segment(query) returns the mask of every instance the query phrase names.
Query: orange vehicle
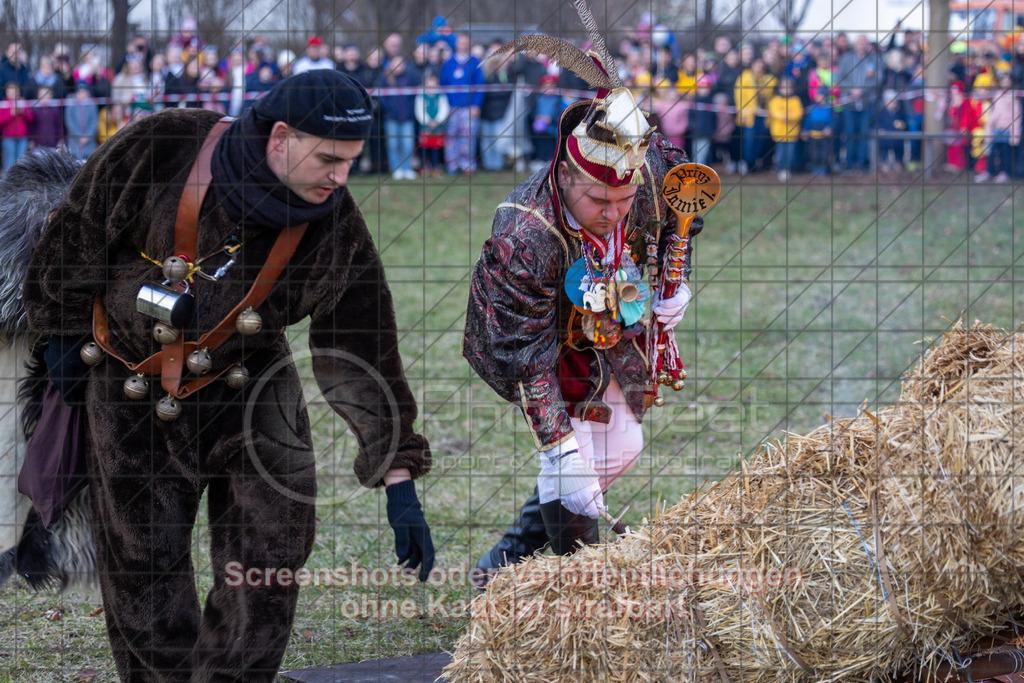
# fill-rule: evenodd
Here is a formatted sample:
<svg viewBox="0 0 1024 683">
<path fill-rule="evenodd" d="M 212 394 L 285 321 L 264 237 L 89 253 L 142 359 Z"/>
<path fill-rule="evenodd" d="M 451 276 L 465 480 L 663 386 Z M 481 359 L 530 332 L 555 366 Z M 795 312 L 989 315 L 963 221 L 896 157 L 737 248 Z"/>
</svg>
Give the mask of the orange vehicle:
<svg viewBox="0 0 1024 683">
<path fill-rule="evenodd" d="M 996 44 L 1004 51 L 1009 51 L 1013 43 L 1021 32 L 1018 22 L 1024 22 L 1024 0 L 964 0 L 950 3 L 950 16 L 949 29 L 953 41 L 964 41 L 974 48 L 986 43 Z"/>
</svg>

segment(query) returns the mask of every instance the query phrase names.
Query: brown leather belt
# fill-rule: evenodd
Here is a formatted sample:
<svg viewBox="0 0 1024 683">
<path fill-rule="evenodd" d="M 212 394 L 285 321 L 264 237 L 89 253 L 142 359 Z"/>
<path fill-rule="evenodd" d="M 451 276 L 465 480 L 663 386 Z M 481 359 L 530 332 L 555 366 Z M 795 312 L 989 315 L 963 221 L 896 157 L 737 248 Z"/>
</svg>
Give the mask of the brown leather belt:
<svg viewBox="0 0 1024 683">
<path fill-rule="evenodd" d="M 183 333 L 179 334 L 175 342 L 163 345 L 160 351 L 137 363 L 129 362 L 114 351 L 110 342 L 110 332 L 101 297 L 96 297 L 93 310 L 93 336 L 97 344 L 107 353 L 121 362 L 133 372 L 145 375 L 161 375 L 161 387 L 175 398 L 184 398 L 218 378 L 228 367 L 203 376 L 181 385 L 184 364 L 188 354 L 199 349 L 216 350 L 236 332 L 235 323 L 238 314 L 250 306 L 255 309 L 265 300 L 276 283 L 302 238 L 309 223 L 286 227 L 278 236 L 266 261 L 246 295 L 213 329 L 205 333 L 196 341 L 185 342 Z M 216 143 L 232 120 L 226 116 L 216 123 L 205 140 L 186 182 L 176 216 L 174 253 L 185 255 L 191 263 L 195 260 L 199 210 L 211 181 L 210 160 Z"/>
</svg>

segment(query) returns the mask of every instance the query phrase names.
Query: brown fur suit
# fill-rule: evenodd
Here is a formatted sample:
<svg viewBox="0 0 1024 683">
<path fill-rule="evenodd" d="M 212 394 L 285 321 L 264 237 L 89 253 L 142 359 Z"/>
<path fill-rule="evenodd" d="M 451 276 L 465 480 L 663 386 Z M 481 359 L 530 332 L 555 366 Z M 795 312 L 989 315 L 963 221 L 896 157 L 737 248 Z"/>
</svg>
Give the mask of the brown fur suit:
<svg viewBox="0 0 1024 683">
<path fill-rule="evenodd" d="M 244 567 L 299 569 L 311 551 L 314 535 L 315 472 L 311 436 L 301 389 L 282 329 L 309 316 L 313 371 L 328 403 L 345 418 L 360 443 L 354 471 L 365 486 L 380 486 L 386 469 L 406 466 L 415 479 L 430 470 L 430 453 L 425 439 L 411 430 L 417 412 L 399 357 L 393 308 L 379 256 L 353 198 L 346 190 L 332 215 L 312 222 L 276 286 L 258 310 L 264 325 L 256 336 L 235 335 L 213 354 L 215 371 L 244 360 L 255 381 L 239 392 L 218 381 L 183 400 L 180 419 L 166 423 L 155 418 L 154 401 L 163 394 L 155 380 L 149 400 L 128 401 L 121 388 L 130 371 L 109 356 L 91 371 L 86 400 L 91 436 L 89 467 L 96 543 L 108 630 L 119 671 L 126 680 L 272 680 L 283 655 L 296 603 L 297 587 L 232 588 L 225 584 L 225 564 L 238 561 Z M 158 267 L 143 259 L 140 251 L 161 260 L 173 254 L 173 225 L 184 182 L 204 137 L 219 115 L 199 110 L 169 110 L 140 120 L 100 147 L 80 173 L 43 236 L 30 264 L 24 298 L 31 326 L 39 335 L 83 335 L 90 331 L 93 299 L 102 296 L 116 351 L 135 362 L 159 350 L 151 334 L 153 320 L 135 311 L 136 294 L 145 282 L 162 280 Z M 247 293 L 277 234 L 247 234 L 237 264 L 219 282 L 196 281 L 196 323 L 187 340 L 212 328 Z M 190 556 L 191 536 L 201 494 L 208 489 L 215 584 L 200 614 Z M 197 254 L 215 254 L 235 227 L 217 203 L 216 178 L 200 212 Z"/>
</svg>

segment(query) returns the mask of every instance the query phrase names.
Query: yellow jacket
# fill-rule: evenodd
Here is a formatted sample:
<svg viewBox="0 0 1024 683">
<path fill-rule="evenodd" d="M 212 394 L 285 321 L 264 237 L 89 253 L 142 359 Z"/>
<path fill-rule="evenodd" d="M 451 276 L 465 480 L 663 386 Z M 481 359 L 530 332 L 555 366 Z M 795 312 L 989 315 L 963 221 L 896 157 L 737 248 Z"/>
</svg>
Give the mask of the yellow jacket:
<svg viewBox="0 0 1024 683">
<path fill-rule="evenodd" d="M 678 92 L 683 95 L 696 93 L 696 84 L 703 74 L 699 70 L 691 75 L 686 74 L 684 70 L 680 69 L 678 73 L 676 85 Z"/>
<path fill-rule="evenodd" d="M 753 127 L 758 109 L 764 109 L 776 85 L 776 78 L 769 74 L 762 75 L 759 81 L 749 68 L 741 73 L 734 87 L 734 97 L 737 109 L 736 120 L 737 125 L 748 128 Z"/>
<path fill-rule="evenodd" d="M 768 103 L 768 113 L 769 131 L 773 140 L 777 142 L 792 142 L 799 139 L 803 115 L 803 106 L 799 97 L 795 95 L 786 97 L 779 95 L 774 95 Z"/>
<path fill-rule="evenodd" d="M 99 112 L 97 134 L 97 140 L 100 145 L 111 137 L 124 125 L 122 120 L 116 120 L 117 117 L 111 115 L 110 107 L 102 107 Z"/>
</svg>

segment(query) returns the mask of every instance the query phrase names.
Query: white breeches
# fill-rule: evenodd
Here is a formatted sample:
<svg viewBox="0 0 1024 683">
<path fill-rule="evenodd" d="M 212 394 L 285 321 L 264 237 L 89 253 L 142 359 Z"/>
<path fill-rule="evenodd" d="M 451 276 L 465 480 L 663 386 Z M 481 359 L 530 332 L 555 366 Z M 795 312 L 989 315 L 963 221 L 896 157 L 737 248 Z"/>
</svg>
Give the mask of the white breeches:
<svg viewBox="0 0 1024 683">
<path fill-rule="evenodd" d="M 636 462 L 643 448 L 643 437 L 642 426 L 636 418 L 627 403 L 617 379 L 613 376 L 602 400 L 611 408 L 611 418 L 609 424 L 571 419 L 582 458 L 594 468 L 599 477 L 602 491 L 607 491 L 611 484 L 631 469 Z"/>
</svg>

